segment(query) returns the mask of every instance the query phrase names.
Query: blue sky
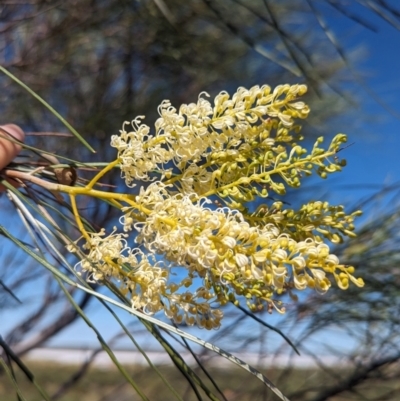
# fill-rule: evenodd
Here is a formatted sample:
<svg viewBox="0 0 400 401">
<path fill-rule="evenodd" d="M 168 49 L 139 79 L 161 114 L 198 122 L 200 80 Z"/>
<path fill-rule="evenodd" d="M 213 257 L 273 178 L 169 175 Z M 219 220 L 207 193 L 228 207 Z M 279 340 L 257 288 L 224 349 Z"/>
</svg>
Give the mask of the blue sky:
<svg viewBox="0 0 400 401">
<path fill-rule="evenodd" d="M 356 133 L 355 144 L 344 153 L 349 165 L 341 175 L 340 179 L 346 184 L 375 184 L 380 185 L 385 184 L 389 185 L 400 181 L 400 165 L 399 156 L 400 134 L 400 54 L 397 50 L 400 44 L 400 35 L 396 29 L 383 21 L 373 19 L 379 30 L 377 34 L 364 29 L 354 38 L 361 38 L 367 51 L 367 58 L 356 67 L 365 78 L 365 82 L 371 91 L 375 93 L 378 99 L 390 108 L 390 112 L 375 101 L 363 86 L 356 84 L 357 96 L 361 101 L 360 109 L 352 112 L 353 118 L 357 120 L 355 125 Z M 353 196 L 358 199 L 364 194 L 358 189 Z M 349 136 L 349 142 L 353 142 L 351 132 L 346 132 Z"/>
<path fill-rule="evenodd" d="M 348 51 L 361 40 L 367 52 L 364 61 L 358 63 L 356 68 L 364 78 L 367 85 L 378 97 L 390 107 L 391 113 L 370 97 L 369 93 L 360 85 L 356 83 L 352 87 L 361 103 L 359 110 L 351 110 L 349 115 L 353 122 L 351 129 L 356 130 L 355 143 L 340 155 L 348 161 L 348 165 L 343 172 L 321 183 L 331 195 L 332 203 L 351 203 L 378 190 L 379 186 L 393 184 L 400 181 L 400 50 L 400 32 L 388 24 L 376 18 L 372 19 L 379 30 L 377 34 L 337 19 L 334 12 L 331 17 L 332 26 L 339 40 L 347 39 Z M 73 325 L 63 332 L 52 341 L 52 345 L 61 344 L 84 346 L 93 346 L 97 343 L 94 335 L 82 322 Z M 89 310 L 94 323 L 107 338 L 118 330 L 116 325 L 111 317 L 101 309 L 95 307 L 95 301 Z M 333 126 L 332 131 L 325 134 L 327 138 L 333 135 L 339 130 L 349 135 L 349 142 L 353 142 L 352 132 L 344 127 Z M 5 326 L 13 322 L 13 313 L 3 313 L 1 318 L 3 331 Z M 126 321 L 132 319 L 124 314 L 119 315 Z M 272 322 L 277 321 L 278 317 L 273 317 Z M 201 335 L 206 332 L 196 332 Z"/>
</svg>

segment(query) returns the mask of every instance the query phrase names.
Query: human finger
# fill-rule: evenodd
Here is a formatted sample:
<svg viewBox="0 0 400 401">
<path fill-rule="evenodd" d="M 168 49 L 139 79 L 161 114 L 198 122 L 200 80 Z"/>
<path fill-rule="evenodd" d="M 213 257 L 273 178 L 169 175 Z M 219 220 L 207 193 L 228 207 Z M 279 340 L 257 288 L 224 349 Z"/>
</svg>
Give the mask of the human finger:
<svg viewBox="0 0 400 401">
<path fill-rule="evenodd" d="M 21 149 L 21 145 L 20 145 L 9 140 L 8 138 L 17 140 L 23 142 L 25 135 L 22 129 L 18 126 L 14 124 L 8 124 L 0 126 L 0 170 L 9 164 L 17 155 Z"/>
</svg>

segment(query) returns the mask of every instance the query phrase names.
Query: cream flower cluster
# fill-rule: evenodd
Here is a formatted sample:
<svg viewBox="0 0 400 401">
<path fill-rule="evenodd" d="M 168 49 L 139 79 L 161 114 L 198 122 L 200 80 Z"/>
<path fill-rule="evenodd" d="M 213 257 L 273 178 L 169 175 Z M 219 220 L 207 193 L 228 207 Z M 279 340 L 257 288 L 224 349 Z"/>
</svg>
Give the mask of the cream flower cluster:
<svg viewBox="0 0 400 401">
<path fill-rule="evenodd" d="M 158 110 L 160 117 L 155 123 L 155 135 L 150 134 L 150 127 L 140 122 L 143 117 L 137 117 L 132 123 L 132 130 L 126 132 L 126 128 L 129 123 L 125 122 L 119 135 L 111 136 L 111 146 L 117 148 L 123 178 L 128 186 L 134 186 L 136 180 L 148 181 L 152 179 L 149 173 L 157 169 L 164 174 L 170 173 L 172 169 L 164 169 L 164 165 L 171 161 L 182 170 L 187 164 L 192 165 L 211 155 L 215 155 L 224 150 L 231 156 L 239 155 L 240 151 L 239 146 L 245 143 L 253 141 L 255 136 L 254 129 L 264 118 L 277 117 L 284 127 L 292 127 L 294 118 L 306 118 L 309 112 L 309 108 L 304 102 L 296 101 L 297 97 L 303 95 L 306 91 L 306 85 L 286 85 L 278 86 L 272 92 L 270 87 L 266 85 L 261 87 L 255 86 L 248 90 L 240 87 L 231 100 L 227 92 L 222 92 L 215 98 L 214 107 L 202 95 L 209 96 L 204 92 L 199 95 L 198 102 L 180 106 L 179 111 L 167 100 L 162 102 Z M 210 176 L 202 172 L 207 177 L 195 179 L 202 181 L 210 182 Z M 193 176 L 194 168 L 186 173 L 186 178 Z M 270 144 L 274 143 L 273 139 Z"/>
<path fill-rule="evenodd" d="M 299 242 L 283 232 L 275 225 L 251 226 L 240 212 L 224 208 L 213 209 L 205 206 L 212 204 L 206 199 L 194 202 L 192 197 L 179 194 L 170 197 L 167 187 L 160 182 L 154 182 L 140 192 L 136 199 L 139 206 L 151 207 L 150 215 L 132 214 L 129 208 L 121 219 L 125 231 L 137 230 L 136 242 L 145 247 L 150 255 L 160 255 L 171 264 L 167 266 L 152 257 L 153 265 L 142 251 L 128 247 L 126 240 L 127 234 L 112 234 L 106 237 L 103 229 L 100 233 L 92 233 L 90 242 L 83 246 L 90 251 L 87 257 L 77 265 L 80 269 L 89 273 L 89 279 L 100 281 L 111 278 L 120 282 L 122 291 L 130 294 L 133 307 L 143 309 L 147 314 L 164 310 L 167 316 L 179 323 L 193 324 L 210 329 L 219 327 L 223 312 L 215 306 L 223 305 L 228 301 L 236 302 L 239 296 L 244 296 L 252 309 L 257 310 L 265 305 L 280 309 L 275 301 L 275 295 L 293 289 L 301 290 L 313 288 L 320 293 L 325 293 L 331 285 L 329 276 L 333 277 L 340 288 L 346 289 L 351 281 L 358 286 L 363 286 L 362 280 L 353 277 L 354 268 L 340 265 L 338 258 L 330 252 L 328 245 L 310 238 Z M 185 279 L 177 283 L 173 281 L 170 273 L 172 265 L 187 268 Z M 201 284 L 198 288 L 194 288 L 199 279 Z"/>
<path fill-rule="evenodd" d="M 187 290 L 181 293 L 177 293 L 177 289 L 189 287 L 194 279 L 188 277 L 177 283 L 170 281 L 172 268 L 159 261 L 150 253 L 150 259 L 138 248 L 129 248 L 126 241 L 127 234 L 115 234 L 116 227 L 113 233 L 107 236 L 104 229 L 97 233 L 90 233 L 90 240 L 82 246 L 89 251 L 85 258 L 74 267 L 79 274 L 86 273 L 88 282 L 103 283 L 107 280 L 112 280 L 119 284 L 120 290 L 123 295 L 130 295 L 132 307 L 151 315 L 163 309 L 165 314 L 177 323 L 185 322 L 189 326 L 196 324 L 198 327 L 210 329 L 219 327 L 223 315 L 221 310 L 212 307 L 211 303 L 215 297 L 209 289 L 201 286 L 194 291 Z M 76 246 L 69 246 L 71 253 L 77 250 Z"/>
<path fill-rule="evenodd" d="M 195 202 L 189 196 L 178 195 L 161 199 L 153 205 L 152 212 L 145 221 L 136 223 L 135 227 L 138 232 L 137 241 L 145 246 L 151 253 L 162 254 L 166 259 L 175 264 L 186 267 L 191 275 L 197 275 L 212 283 L 218 283 L 224 287 L 225 294 L 238 295 L 257 298 L 259 302 L 271 303 L 274 293 L 282 293 L 285 289 L 295 288 L 301 291 L 307 287 L 315 288 L 319 293 L 325 293 L 331 285 L 327 275 L 332 275 L 341 289 L 346 289 L 350 281 L 359 286 L 363 285 L 362 280 L 354 278 L 351 273 L 355 270 L 339 264 L 338 258 L 330 253 L 328 245 L 318 242 L 311 238 L 298 242 L 287 234 L 282 234 L 276 225 L 270 224 L 260 227 L 251 226 L 240 212 L 224 208 L 213 210 L 204 206 L 207 200 Z M 153 183 L 148 189 L 149 194 L 166 190 L 159 183 Z"/>
<path fill-rule="evenodd" d="M 107 280 L 113 279 L 120 283 L 120 288 L 125 295 L 129 290 L 131 294 L 132 307 L 143 309 L 146 313 L 154 313 L 163 309 L 162 300 L 162 295 L 165 291 L 169 274 L 168 269 L 165 269 L 162 262 L 155 262 L 154 257 L 152 265 L 146 255 L 138 249 L 131 249 L 128 245 L 126 239 L 127 235 L 115 233 L 116 229 L 114 226 L 114 232 L 107 236 L 103 228 L 99 233 L 90 233 L 90 241 L 83 245 L 83 249 L 87 249 L 88 253 L 85 258 L 76 265 L 76 269 L 80 275 L 82 271 L 86 273 L 88 282 L 103 282 Z M 70 252 L 76 250 L 76 247 L 70 247 Z"/>
<path fill-rule="evenodd" d="M 126 185 L 129 187 L 135 186 L 134 180 L 149 180 L 148 172 L 154 170 L 158 164 L 164 164 L 171 160 L 172 155 L 171 152 L 163 148 L 156 143 L 152 144 L 152 137 L 149 133 L 151 129 L 146 125 L 141 123 L 142 116 L 140 116 L 131 122 L 133 130 L 130 132 L 125 131 L 125 125 L 130 123 L 125 122 L 119 136 L 118 134 L 111 137 L 111 146 L 118 149 L 118 156 L 121 161 L 121 165 L 122 177 L 125 178 Z"/>
<path fill-rule="evenodd" d="M 77 265 L 77 270 L 86 272 L 89 280 L 99 282 L 114 281 L 131 301 L 133 307 L 152 314 L 162 310 L 177 323 L 195 324 L 208 329 L 219 327 L 223 314 L 220 308 L 228 302 L 238 303 L 244 300 L 252 311 L 263 309 L 284 311 L 278 296 L 311 287 L 323 295 L 330 287 L 332 279 L 342 289 L 348 288 L 350 282 L 360 287 L 364 285 L 362 279 L 353 277 L 354 268 L 340 263 L 325 242 L 339 243 L 346 236 L 354 236 L 354 219 L 360 212 L 346 215 L 342 206 L 331 206 L 326 202 L 309 202 L 298 210 L 286 209 L 282 201 L 266 202 L 251 213 L 247 203 L 269 197 L 270 191 L 283 196 L 287 186 L 298 187 L 303 177 L 316 173 L 323 178 L 341 169 L 345 164 L 336 155 L 347 138 L 339 133 L 325 150 L 321 146 L 324 138 L 318 138 L 310 153 L 298 144 L 302 139 L 294 119 L 305 119 L 309 112 L 308 105 L 297 99 L 307 91 L 304 85 L 281 85 L 272 90 L 269 86 L 240 88 L 231 98 L 225 91 L 216 96 L 213 106 L 201 93 L 196 103 L 182 105 L 177 111 L 167 99 L 159 107 L 154 132 L 137 117 L 129 128 L 126 122 L 119 134 L 112 137 L 111 144 L 118 152 L 118 157 L 109 167 L 118 165 L 128 187 L 143 184 L 131 194 L 107 194 L 106 199 L 123 212 L 120 221 L 124 233 L 118 233 L 116 229 L 108 236 L 103 229 L 98 233 L 84 233 L 86 257 Z M 184 273 L 178 276 L 176 269 Z"/>
</svg>

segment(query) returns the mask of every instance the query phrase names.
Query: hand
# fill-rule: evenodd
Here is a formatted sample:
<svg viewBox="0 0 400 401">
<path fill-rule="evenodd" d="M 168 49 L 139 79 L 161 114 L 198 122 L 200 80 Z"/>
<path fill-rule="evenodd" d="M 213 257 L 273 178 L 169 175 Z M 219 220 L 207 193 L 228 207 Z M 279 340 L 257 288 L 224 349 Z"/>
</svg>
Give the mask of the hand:
<svg viewBox="0 0 400 401">
<path fill-rule="evenodd" d="M 21 128 L 16 125 L 12 124 L 8 124 L 6 125 L 0 126 L 0 171 L 10 163 L 17 155 L 21 151 L 21 146 L 6 139 L 8 136 L 21 142 L 25 139 L 25 135 Z M 0 191 L 6 189 L 0 183 Z M 9 181 L 14 185 L 17 183 Z"/>
</svg>

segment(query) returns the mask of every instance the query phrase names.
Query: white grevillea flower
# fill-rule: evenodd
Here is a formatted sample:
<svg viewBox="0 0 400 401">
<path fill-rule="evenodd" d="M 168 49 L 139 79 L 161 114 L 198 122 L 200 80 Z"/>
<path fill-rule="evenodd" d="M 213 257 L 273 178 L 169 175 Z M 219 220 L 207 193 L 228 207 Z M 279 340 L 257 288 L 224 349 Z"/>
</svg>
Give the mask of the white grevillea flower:
<svg viewBox="0 0 400 401">
<path fill-rule="evenodd" d="M 128 248 L 126 240 L 127 235 L 116 233 L 116 227 L 113 232 L 107 237 L 104 228 L 98 233 L 90 233 L 90 241 L 82 247 L 89 251 L 85 258 L 77 264 L 75 268 L 80 275 L 83 271 L 88 274 L 88 281 L 95 282 L 103 281 L 105 279 L 113 279 L 120 283 L 121 289 L 124 293 L 129 291 L 131 295 L 132 306 L 141 309 L 146 313 L 152 314 L 163 309 L 162 298 L 164 294 L 169 274 L 169 270 L 162 266 L 162 262 L 156 262 L 150 263 L 149 259 L 141 250 Z"/>
<path fill-rule="evenodd" d="M 187 267 L 190 272 L 220 280 L 225 285 L 232 281 L 250 290 L 256 280 L 261 280 L 272 291 L 282 291 L 291 283 L 299 290 L 311 286 L 319 292 L 326 292 L 330 285 L 325 273 L 333 273 L 339 264 L 337 257 L 329 253 L 329 246 L 317 242 L 310 238 L 305 241 L 297 242 L 286 234 L 280 234 L 279 229 L 271 224 L 261 228 L 250 226 L 241 213 L 226 208 L 213 210 L 206 207 L 204 202 L 193 202 L 191 196 L 168 196 L 164 191 L 163 200 L 153 205 L 152 211 L 145 221 L 136 223 L 135 227 L 139 234 L 136 240 L 145 246 L 150 252 L 162 254 L 172 263 Z M 156 189 L 156 184 L 146 189 L 152 194 Z"/>
<path fill-rule="evenodd" d="M 170 161 L 172 156 L 169 150 L 162 147 L 159 143 L 151 141 L 150 128 L 146 125 L 141 123 L 142 115 L 131 122 L 132 127 L 132 131 L 127 132 L 124 127 L 130 123 L 124 122 L 120 135 L 113 135 L 111 138 L 111 146 L 117 148 L 120 162 L 121 173 L 128 187 L 132 187 L 136 185 L 133 181 L 138 180 L 146 181 L 153 180 L 149 177 L 148 172 L 155 169 L 159 165 L 165 164 Z"/>
<path fill-rule="evenodd" d="M 111 136 L 111 146 L 117 148 L 122 176 L 129 187 L 135 186 L 135 180 L 151 181 L 150 172 L 156 170 L 163 175 L 167 174 L 164 165 L 171 161 L 177 166 L 191 166 L 219 151 L 225 152 L 227 156 L 236 157 L 245 150 L 244 145 L 252 143 L 254 136 L 258 135 L 257 123 L 265 118 L 276 116 L 285 127 L 292 127 L 294 118 L 305 118 L 310 110 L 303 102 L 293 101 L 307 90 L 304 85 L 283 85 L 275 88 L 272 94 L 269 86 L 255 86 L 249 89 L 239 88 L 231 99 L 226 92 L 222 92 L 214 99 L 214 107 L 203 96 L 210 96 L 205 92 L 200 94 L 197 103 L 184 104 L 178 110 L 172 106 L 169 100 L 164 100 L 158 108 L 160 117 L 155 121 L 155 134 L 150 134 L 150 127 L 141 123 L 143 116 L 138 117 L 131 122 L 132 130 L 126 130 L 127 122 L 124 123 L 119 135 Z M 189 188 L 200 194 L 205 192 L 204 187 L 210 183 L 210 176 L 200 168 L 197 172 L 200 176 L 195 178 L 195 171 L 187 172 L 183 193 L 189 193 Z M 230 180 L 227 175 L 224 180 Z M 270 138 L 269 143 L 274 141 Z"/>
</svg>

